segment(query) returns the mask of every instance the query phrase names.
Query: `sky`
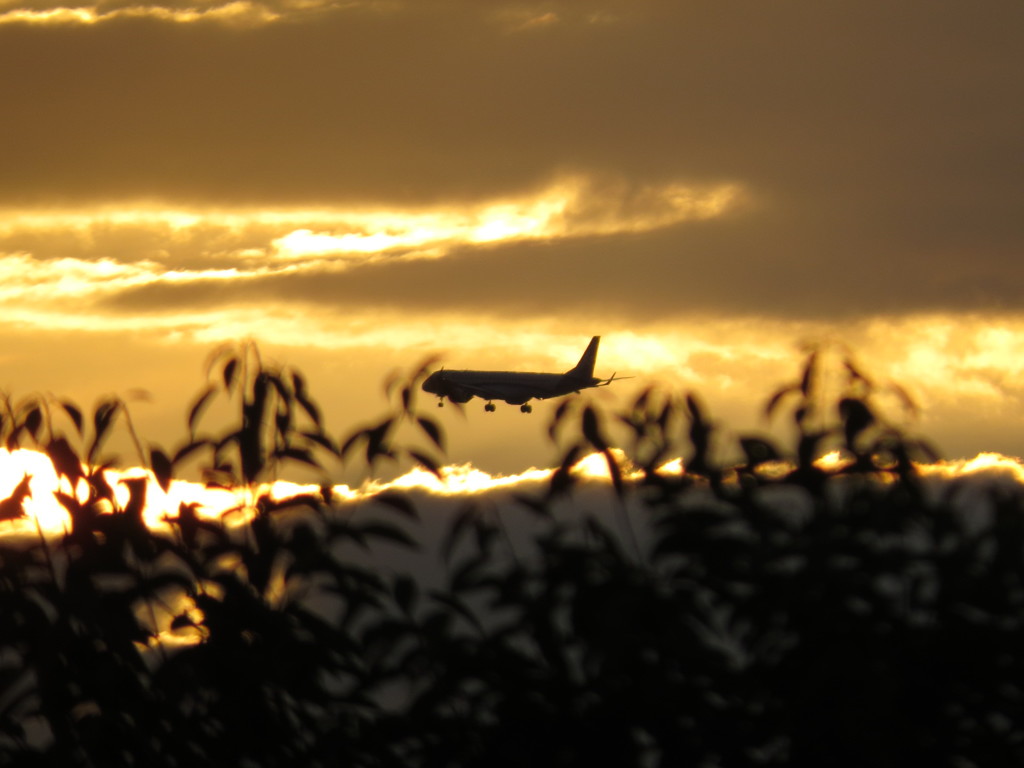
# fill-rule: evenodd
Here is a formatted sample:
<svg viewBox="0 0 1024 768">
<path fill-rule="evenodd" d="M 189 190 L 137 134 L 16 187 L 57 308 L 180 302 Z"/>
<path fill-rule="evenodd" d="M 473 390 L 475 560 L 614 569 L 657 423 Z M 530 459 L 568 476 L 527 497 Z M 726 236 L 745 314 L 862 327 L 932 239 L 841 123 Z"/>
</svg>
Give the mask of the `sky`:
<svg viewBox="0 0 1024 768">
<path fill-rule="evenodd" d="M 335 432 L 345 433 L 384 411 L 383 381 L 435 354 L 448 367 L 555 371 L 572 368 L 592 334 L 603 336 L 596 374 L 636 377 L 599 391 L 600 402 L 618 408 L 649 384 L 699 394 L 716 420 L 737 433 L 771 430 L 761 408 L 775 389 L 798 375 L 805 343 L 845 344 L 878 382 L 899 382 L 922 408 L 908 429 L 927 436 L 946 459 L 969 458 L 982 451 L 1024 456 L 1024 5 L 1017 0 L 824 3 L 819 0 L 618 0 L 478 3 L 464 0 L 139 3 L 0 0 L 0 389 L 15 395 L 51 391 L 87 406 L 107 393 L 128 399 L 138 431 L 157 444 L 172 445 L 184 436 L 184 415 L 204 379 L 204 361 L 221 343 L 255 340 L 266 357 L 301 369 Z M 545 437 L 550 403 L 526 416 L 510 405 L 488 415 L 479 400 L 436 412 L 449 435 L 450 461 L 501 474 L 550 465 L 557 453 Z"/>
</svg>

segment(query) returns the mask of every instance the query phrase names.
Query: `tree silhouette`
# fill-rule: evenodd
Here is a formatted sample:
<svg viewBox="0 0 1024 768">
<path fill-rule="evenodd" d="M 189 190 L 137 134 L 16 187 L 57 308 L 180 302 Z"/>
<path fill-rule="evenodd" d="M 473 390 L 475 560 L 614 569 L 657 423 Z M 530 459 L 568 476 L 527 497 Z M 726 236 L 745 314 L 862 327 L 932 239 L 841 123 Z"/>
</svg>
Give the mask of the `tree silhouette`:
<svg viewBox="0 0 1024 768">
<path fill-rule="evenodd" d="M 752 434 L 728 441 L 700 397 L 648 389 L 618 414 L 572 398 L 557 409 L 549 429 L 563 456 L 545 489 L 500 512 L 472 504 L 448 520 L 436 552 L 440 585 L 373 562 L 381 548 L 416 549 L 428 540 L 413 496 L 395 490 L 346 513 L 325 490 L 278 502 L 267 488 L 282 466 L 411 459 L 440 474 L 444 431 L 415 401 L 426 366 L 387 387 L 394 404 L 386 416 L 335 440 L 300 373 L 265 363 L 254 346 L 218 350 L 186 419 L 187 437 L 175 450 L 137 449 L 163 488 L 190 462 L 213 484 L 243 489 L 238 514 L 214 522 L 184 503 L 161 531 L 144 525 L 145 480 L 129 478 L 125 505 L 106 479 L 103 440 L 118 423 L 132 429 L 121 401 L 102 401 L 89 419 L 72 403 L 37 397 L 5 402 L 0 434 L 6 446 L 42 449 L 75 493 L 57 492 L 71 525 L 61 538 L 0 539 L 0 762 L 12 765 L 123 766 L 792 766 L 1015 765 L 1024 763 L 1024 500 L 1019 488 L 992 490 L 973 518 L 957 507 L 958 485 L 931 488 L 916 467 L 934 453 L 886 419 L 885 398 L 911 406 L 900 389 L 871 381 L 842 349 L 811 349 L 798 379 L 769 398 L 765 411 L 792 428 L 787 442 Z M 591 452 L 603 457 L 609 480 L 583 479 L 572 467 Z M 21 515 L 28 476 L 0 506 L 4 520 Z M 219 406 L 229 421 L 218 433 L 204 426 Z M 603 493 L 610 517 L 591 507 L 595 491 Z M 665 467 L 679 451 L 686 471 Z"/>
</svg>

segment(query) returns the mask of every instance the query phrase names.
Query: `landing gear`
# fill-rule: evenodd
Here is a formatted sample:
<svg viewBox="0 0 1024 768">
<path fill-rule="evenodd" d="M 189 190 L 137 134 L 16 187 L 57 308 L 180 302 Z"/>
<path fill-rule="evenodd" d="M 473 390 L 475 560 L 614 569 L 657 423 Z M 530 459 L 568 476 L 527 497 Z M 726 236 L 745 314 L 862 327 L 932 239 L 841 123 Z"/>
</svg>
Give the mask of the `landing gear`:
<svg viewBox="0 0 1024 768">
<path fill-rule="evenodd" d="M 485 406 L 485 411 L 488 412 L 493 412 L 496 410 L 496 406 L 492 403 L 488 402 Z"/>
<path fill-rule="evenodd" d="M 439 408 L 443 408 L 444 406 L 444 400 L 442 399 L 440 399 L 437 404 Z"/>
<path fill-rule="evenodd" d="M 528 404 L 524 404 L 522 405 L 521 405 L 520 409 L 522 413 L 532 413 L 532 406 Z"/>
</svg>

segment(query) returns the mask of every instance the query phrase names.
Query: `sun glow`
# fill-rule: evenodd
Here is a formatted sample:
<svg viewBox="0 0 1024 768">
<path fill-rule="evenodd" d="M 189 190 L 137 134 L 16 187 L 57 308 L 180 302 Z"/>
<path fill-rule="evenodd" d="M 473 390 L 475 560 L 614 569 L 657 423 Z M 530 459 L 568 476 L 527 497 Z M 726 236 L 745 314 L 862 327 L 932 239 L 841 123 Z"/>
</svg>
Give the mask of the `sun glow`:
<svg viewBox="0 0 1024 768">
<path fill-rule="evenodd" d="M 150 530 L 170 532 L 170 520 L 177 517 L 181 505 L 193 505 L 197 516 L 232 526 L 244 523 L 255 513 L 255 499 L 264 495 L 275 501 L 283 501 L 304 495 L 321 496 L 321 486 L 281 481 L 248 488 L 209 487 L 198 481 L 172 480 L 165 492 L 148 469 L 133 468 L 104 470 L 105 479 L 114 492 L 114 503 L 119 511 L 130 505 L 129 480 L 146 479 L 146 503 L 141 517 Z M 33 534 L 38 530 L 48 536 L 61 535 L 71 529 L 71 517 L 55 495 L 58 491 L 75 495 L 81 504 L 87 501 L 88 489 L 84 480 L 74 489 L 66 477 L 59 477 L 48 455 L 38 451 L 19 449 L 12 452 L 0 448 L 0 500 L 0 513 L 0 533 Z M 439 476 L 417 467 L 392 480 L 373 480 L 356 489 L 342 483 L 330 487 L 330 500 L 335 503 L 362 501 L 389 491 L 420 491 L 439 496 L 470 496 L 497 491 L 541 485 L 550 479 L 555 470 L 532 468 L 510 475 L 492 474 L 466 464 L 441 467 Z M 611 477 L 604 454 L 594 453 L 579 460 L 571 470 L 577 478 L 589 480 L 607 480 Z M 29 493 L 20 498 L 14 493 L 25 477 L 29 479 Z M 626 466 L 625 455 L 613 448 L 613 457 L 620 466 Z M 117 510 L 106 502 L 101 511 L 110 515 Z"/>
<path fill-rule="evenodd" d="M 950 479 L 970 475 L 984 475 L 992 477 L 1001 477 L 1019 484 L 1024 485 L 1024 464 L 1019 458 L 1009 457 L 999 453 L 985 452 L 969 459 L 946 460 L 923 466 L 922 470 L 926 474 Z"/>
<path fill-rule="evenodd" d="M 0 448 L 0 498 L 6 507 L 0 522 L 10 532 L 24 533 L 36 531 L 37 527 L 48 535 L 58 535 L 71 529 L 70 515 L 55 494 L 61 492 L 75 497 L 81 503 L 88 501 L 88 489 L 81 479 L 75 488 L 67 477 L 59 477 L 50 458 L 42 452 L 25 449 L 8 450 Z M 244 505 L 244 495 L 226 489 L 210 488 L 200 483 L 174 480 L 165 493 L 147 470 L 137 469 L 119 470 L 112 469 L 104 471 L 105 480 L 114 491 L 114 501 L 122 510 L 129 504 L 130 490 L 125 481 L 146 477 L 146 505 L 143 511 L 143 519 L 148 527 L 155 530 L 167 529 L 167 515 L 176 515 L 180 504 L 197 503 L 197 514 L 213 519 L 218 518 L 234 508 Z M 20 499 L 12 495 L 24 478 L 29 478 L 27 495 Z M 102 512 L 111 513 L 115 510 L 107 503 L 101 502 Z"/>
<path fill-rule="evenodd" d="M 493 475 L 478 469 L 468 464 L 441 467 L 440 478 L 428 471 L 417 468 L 388 483 L 374 483 L 367 487 L 372 493 L 391 489 L 398 490 L 424 490 L 432 494 L 448 496 L 469 495 L 515 486 L 523 483 L 547 481 L 553 470 L 530 468 L 521 473 L 510 475 Z"/>
</svg>

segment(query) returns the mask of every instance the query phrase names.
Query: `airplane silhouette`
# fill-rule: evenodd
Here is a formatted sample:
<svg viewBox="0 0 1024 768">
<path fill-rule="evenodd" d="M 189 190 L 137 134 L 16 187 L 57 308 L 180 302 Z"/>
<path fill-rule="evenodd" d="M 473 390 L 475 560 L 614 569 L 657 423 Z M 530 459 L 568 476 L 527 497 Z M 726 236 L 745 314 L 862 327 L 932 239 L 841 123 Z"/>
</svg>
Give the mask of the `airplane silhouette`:
<svg viewBox="0 0 1024 768">
<path fill-rule="evenodd" d="M 466 370 L 441 370 L 433 373 L 423 382 L 422 389 L 439 397 L 439 407 L 444 405 L 445 398 L 456 403 L 465 403 L 475 396 L 486 400 L 485 411 L 493 412 L 496 408 L 492 400 L 500 400 L 512 405 L 520 405 L 521 412 L 530 413 L 532 408 L 528 401 L 532 399 L 546 399 L 577 393 L 582 389 L 609 385 L 612 381 L 630 377 L 597 378 L 593 376 L 600 336 L 594 336 L 576 366 L 563 373 L 550 373 Z"/>
</svg>

